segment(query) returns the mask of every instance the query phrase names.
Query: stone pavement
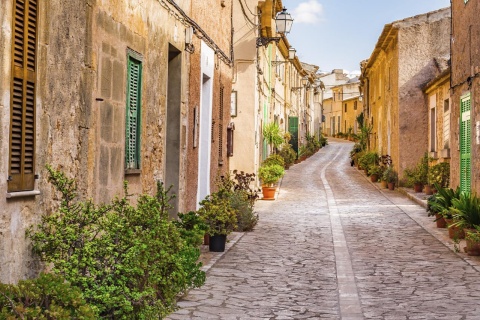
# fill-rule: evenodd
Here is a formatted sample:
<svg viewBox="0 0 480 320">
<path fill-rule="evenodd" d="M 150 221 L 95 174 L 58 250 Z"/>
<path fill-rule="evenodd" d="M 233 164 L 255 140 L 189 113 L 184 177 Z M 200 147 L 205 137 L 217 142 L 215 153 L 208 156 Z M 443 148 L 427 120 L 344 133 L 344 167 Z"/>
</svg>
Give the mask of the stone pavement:
<svg viewBox="0 0 480 320">
<path fill-rule="evenodd" d="M 207 280 L 203 287 L 192 290 L 179 301 L 180 310 L 170 315 L 169 319 L 339 319 L 480 319 L 480 264 L 478 259 L 454 252 L 454 245 L 447 240 L 446 230 L 436 229 L 432 218 L 427 217 L 425 208 L 398 191 L 382 190 L 349 164 L 348 155 L 353 143 L 329 138 L 330 145 L 305 161 L 290 168 L 283 178 L 276 201 L 258 201 L 256 207 L 261 219 L 253 232 L 232 235 L 228 250 L 224 254 L 206 258 Z M 418 195 L 410 195 L 418 201 Z"/>
</svg>

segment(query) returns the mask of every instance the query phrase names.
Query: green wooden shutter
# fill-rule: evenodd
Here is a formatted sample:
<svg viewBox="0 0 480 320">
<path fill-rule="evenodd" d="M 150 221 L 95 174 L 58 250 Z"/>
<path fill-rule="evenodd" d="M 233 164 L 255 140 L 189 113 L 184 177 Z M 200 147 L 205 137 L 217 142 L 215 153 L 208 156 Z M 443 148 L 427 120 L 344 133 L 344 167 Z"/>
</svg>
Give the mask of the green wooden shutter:
<svg viewBox="0 0 480 320">
<path fill-rule="evenodd" d="M 471 98 L 470 93 L 467 94 L 462 96 L 460 106 L 461 112 L 460 117 L 460 185 L 461 191 L 466 192 L 471 192 L 471 118 Z"/>
<path fill-rule="evenodd" d="M 12 51 L 11 109 L 9 156 L 9 175 L 8 192 L 34 190 L 35 154 L 35 98 L 36 74 L 37 17 L 38 4 L 36 0 L 15 0 L 14 5 L 13 38 Z"/>
<path fill-rule="evenodd" d="M 128 58 L 127 85 L 127 99 L 126 122 L 126 160 L 125 158 L 126 169 L 140 169 L 140 123 L 141 93 L 141 86 L 142 66 L 141 61 L 129 55 Z"/>
<path fill-rule="evenodd" d="M 295 152 L 298 154 L 298 117 L 289 117 L 288 119 L 289 131 L 290 135 L 291 133 L 291 138 L 290 143 Z"/>
</svg>

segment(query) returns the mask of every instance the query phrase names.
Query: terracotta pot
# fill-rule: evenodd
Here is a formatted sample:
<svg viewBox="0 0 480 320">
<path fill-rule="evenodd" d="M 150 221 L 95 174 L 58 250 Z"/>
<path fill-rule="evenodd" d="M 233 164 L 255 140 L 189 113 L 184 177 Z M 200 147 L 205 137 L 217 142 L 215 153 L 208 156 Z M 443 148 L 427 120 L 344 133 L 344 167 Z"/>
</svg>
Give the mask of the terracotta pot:
<svg viewBox="0 0 480 320">
<path fill-rule="evenodd" d="M 276 187 L 272 187 L 262 186 L 263 201 L 264 200 L 275 200 L 275 197 Z"/>
<path fill-rule="evenodd" d="M 394 190 L 395 186 L 395 183 L 393 182 L 388 182 L 388 189 L 390 190 Z"/>
<path fill-rule="evenodd" d="M 415 183 L 414 186 L 414 191 L 418 193 L 418 192 L 422 192 L 423 188 L 423 184 L 419 183 Z"/>
<path fill-rule="evenodd" d="M 378 180 L 378 176 L 377 174 L 374 174 L 370 175 L 370 178 L 371 182 L 377 182 Z"/>
<path fill-rule="evenodd" d="M 387 181 L 383 180 L 380 181 L 381 188 L 386 189 L 388 188 L 388 184 Z"/>
<path fill-rule="evenodd" d="M 480 256 L 480 242 L 477 241 L 473 241 L 473 240 L 466 237 L 466 251 L 469 256 Z M 470 233 L 477 233 L 479 232 L 475 229 L 464 229 L 465 234 L 467 235 Z"/>
<path fill-rule="evenodd" d="M 446 223 L 447 223 L 448 229 L 449 238 L 452 239 L 464 239 L 465 237 L 465 233 L 463 229 L 458 227 L 459 226 L 453 226 L 453 222 L 454 223 L 456 222 L 452 219 L 445 219 Z"/>
<path fill-rule="evenodd" d="M 443 216 L 439 214 L 435 214 L 435 219 L 437 229 L 438 228 L 446 228 L 447 226 L 447 224 Z"/>
<path fill-rule="evenodd" d="M 426 185 L 425 184 L 424 189 L 425 194 L 430 195 L 434 194 L 433 193 L 433 189 L 430 185 Z"/>
<path fill-rule="evenodd" d="M 205 245 L 209 245 L 209 242 L 210 238 L 209 234 L 205 234 L 204 237 L 204 239 L 203 244 Z"/>
</svg>

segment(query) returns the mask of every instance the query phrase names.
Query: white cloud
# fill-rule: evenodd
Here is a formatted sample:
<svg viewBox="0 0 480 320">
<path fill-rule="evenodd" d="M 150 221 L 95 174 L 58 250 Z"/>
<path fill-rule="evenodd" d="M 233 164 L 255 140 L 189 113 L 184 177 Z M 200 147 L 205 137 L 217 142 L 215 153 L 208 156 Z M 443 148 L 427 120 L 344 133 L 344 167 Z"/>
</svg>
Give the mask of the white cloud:
<svg viewBox="0 0 480 320">
<path fill-rule="evenodd" d="M 315 24 L 321 20 L 320 18 L 323 13 L 323 6 L 316 0 L 308 0 L 310 1 L 300 3 L 293 11 L 293 16 L 295 23 Z"/>
</svg>

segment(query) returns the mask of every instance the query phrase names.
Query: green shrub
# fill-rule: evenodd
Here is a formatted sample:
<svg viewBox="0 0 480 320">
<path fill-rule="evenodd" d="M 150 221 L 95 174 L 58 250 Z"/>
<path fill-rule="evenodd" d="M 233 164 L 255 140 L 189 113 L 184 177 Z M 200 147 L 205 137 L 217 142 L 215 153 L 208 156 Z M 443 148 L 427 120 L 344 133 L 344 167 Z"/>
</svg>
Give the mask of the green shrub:
<svg viewBox="0 0 480 320">
<path fill-rule="evenodd" d="M 473 228 L 476 226 L 480 226 L 480 199 L 475 194 L 469 193 L 461 193 L 459 198 L 452 198 L 452 207 L 450 208 L 452 216 L 455 221 L 457 221 L 453 224 L 462 228 Z"/>
<path fill-rule="evenodd" d="M 190 211 L 186 213 L 178 213 L 179 220 L 173 221 L 173 222 L 178 229 L 182 238 L 185 239 L 186 243 L 191 246 L 196 247 L 202 244 L 204 235 L 207 232 L 208 228 L 202 218 L 194 211 Z"/>
<path fill-rule="evenodd" d="M 22 280 L 16 285 L 0 284 L 0 319 L 69 319 L 98 319 L 96 308 L 86 303 L 84 298 L 80 289 L 72 286 L 60 276 L 52 274 L 46 274 L 42 273 L 37 279 Z"/>
<path fill-rule="evenodd" d="M 429 153 L 425 153 L 424 155 L 413 169 L 408 168 L 404 170 L 404 177 L 406 187 L 411 187 L 415 184 L 421 184 L 425 185 L 428 184 L 429 159 L 428 154 Z"/>
<path fill-rule="evenodd" d="M 284 167 L 276 164 L 272 164 L 274 165 L 262 165 L 259 169 L 259 177 L 264 185 L 271 185 L 277 182 L 284 174 Z"/>
<path fill-rule="evenodd" d="M 360 165 L 363 169 L 368 169 L 370 166 L 375 165 L 379 165 L 379 156 L 377 152 L 371 151 L 370 151 L 363 153 L 358 159 L 358 161 Z"/>
<path fill-rule="evenodd" d="M 444 163 L 439 163 L 430 167 L 428 170 L 429 183 L 433 185 L 435 183 L 436 183 L 442 187 L 447 187 L 449 186 L 450 178 L 450 164 L 447 162 L 442 162 Z"/>
<path fill-rule="evenodd" d="M 205 199 L 200 202 L 201 207 L 198 211 L 198 213 L 208 227 L 207 232 L 210 236 L 217 235 L 227 235 L 237 228 L 237 211 L 231 206 L 230 199 L 231 193 L 226 193 L 224 189 L 220 191 L 209 195 Z"/>
<path fill-rule="evenodd" d="M 47 167 L 50 174 L 49 180 L 61 194 L 61 205 L 57 211 L 42 217 L 41 224 L 35 229 L 30 229 L 27 233 L 32 239 L 34 251 L 39 254 L 42 260 L 53 265 L 53 272 L 61 275 L 73 285 L 81 289 L 87 302 L 98 307 L 100 317 L 137 319 L 162 317 L 174 310 L 177 296 L 190 288 L 201 286 L 205 280 L 205 273 L 200 270 L 201 264 L 197 262 L 201 252 L 181 236 L 182 231 L 168 218 L 169 202 L 172 198 L 159 182 L 156 196 L 143 195 L 139 197 L 136 207 L 130 205 L 127 195 L 108 204 L 97 205 L 90 201 L 76 201 L 76 193 L 75 180 L 67 178 L 64 174 Z M 128 190 L 125 184 L 125 195 Z"/>
<path fill-rule="evenodd" d="M 262 163 L 262 165 L 268 166 L 269 165 L 279 165 L 283 167 L 285 166 L 285 162 L 283 157 L 277 154 L 270 154 Z"/>
<path fill-rule="evenodd" d="M 259 196 L 258 194 L 259 190 L 253 187 L 255 180 L 255 174 L 245 173 L 242 171 L 233 170 L 233 174 L 222 178 L 218 185 L 219 189 L 219 193 L 229 200 L 231 208 L 235 209 L 237 221 L 236 231 L 251 231 L 256 225 L 258 221 L 258 215 L 254 213 L 254 205 Z"/>
<path fill-rule="evenodd" d="M 284 136 L 278 124 L 274 122 L 272 122 L 268 124 L 265 124 L 262 132 L 264 138 L 267 142 L 267 143 L 275 148 L 278 148 L 284 141 Z"/>
<path fill-rule="evenodd" d="M 296 153 L 290 144 L 286 143 L 284 144 L 283 144 L 278 154 L 280 156 L 284 159 L 284 164 L 285 168 L 287 168 L 291 166 L 295 161 L 297 157 L 297 155 Z"/>
</svg>

